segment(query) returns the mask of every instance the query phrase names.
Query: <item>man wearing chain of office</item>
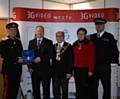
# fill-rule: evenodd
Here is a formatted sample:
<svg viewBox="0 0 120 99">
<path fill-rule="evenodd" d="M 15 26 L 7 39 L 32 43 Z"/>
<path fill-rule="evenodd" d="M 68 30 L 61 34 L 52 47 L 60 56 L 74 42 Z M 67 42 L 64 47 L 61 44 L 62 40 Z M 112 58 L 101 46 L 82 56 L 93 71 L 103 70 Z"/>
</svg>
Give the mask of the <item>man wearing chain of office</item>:
<svg viewBox="0 0 120 99">
<path fill-rule="evenodd" d="M 54 48 L 53 63 L 53 89 L 54 99 L 68 99 L 68 83 L 72 73 L 73 65 L 73 50 L 71 44 L 68 43 L 64 40 L 65 36 L 63 31 L 58 31 L 56 34 L 56 38 L 57 42 L 58 43 L 54 44 Z"/>
</svg>

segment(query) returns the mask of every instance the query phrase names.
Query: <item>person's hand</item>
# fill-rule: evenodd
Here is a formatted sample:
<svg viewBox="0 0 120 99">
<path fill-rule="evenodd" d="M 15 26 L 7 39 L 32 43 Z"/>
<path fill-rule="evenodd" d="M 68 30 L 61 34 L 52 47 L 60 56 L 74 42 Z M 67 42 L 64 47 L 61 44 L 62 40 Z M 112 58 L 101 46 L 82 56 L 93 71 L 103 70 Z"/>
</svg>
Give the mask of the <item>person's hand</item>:
<svg viewBox="0 0 120 99">
<path fill-rule="evenodd" d="M 18 63 L 23 63 L 23 61 L 22 57 L 18 57 Z"/>
<path fill-rule="evenodd" d="M 88 76 L 90 77 L 94 74 L 92 72 L 88 72 Z"/>
<path fill-rule="evenodd" d="M 74 76 L 74 69 L 72 72 L 72 76 Z"/>
<path fill-rule="evenodd" d="M 41 61 L 40 57 L 36 57 L 34 60 L 34 63 L 39 63 Z"/>
<path fill-rule="evenodd" d="M 66 78 L 68 79 L 71 78 L 71 74 L 66 74 Z"/>
<path fill-rule="evenodd" d="M 30 68 L 29 69 L 30 74 L 32 74 L 33 70 L 34 69 Z"/>
</svg>

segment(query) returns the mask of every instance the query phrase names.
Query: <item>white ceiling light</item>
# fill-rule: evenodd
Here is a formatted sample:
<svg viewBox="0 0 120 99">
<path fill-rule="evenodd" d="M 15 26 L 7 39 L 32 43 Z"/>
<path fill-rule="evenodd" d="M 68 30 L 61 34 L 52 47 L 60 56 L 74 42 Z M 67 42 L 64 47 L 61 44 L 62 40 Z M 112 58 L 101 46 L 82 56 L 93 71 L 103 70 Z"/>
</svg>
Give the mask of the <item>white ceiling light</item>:
<svg viewBox="0 0 120 99">
<path fill-rule="evenodd" d="M 76 4 L 84 2 L 95 1 L 93 0 L 44 0 L 47 1 L 54 2 L 66 4 Z"/>
</svg>

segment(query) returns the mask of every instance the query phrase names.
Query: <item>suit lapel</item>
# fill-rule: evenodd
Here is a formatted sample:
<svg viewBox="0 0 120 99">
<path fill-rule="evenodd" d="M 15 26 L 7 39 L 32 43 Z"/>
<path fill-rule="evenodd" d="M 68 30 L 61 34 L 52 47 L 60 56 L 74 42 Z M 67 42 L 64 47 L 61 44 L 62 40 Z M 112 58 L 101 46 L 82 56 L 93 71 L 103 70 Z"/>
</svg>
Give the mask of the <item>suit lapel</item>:
<svg viewBox="0 0 120 99">
<path fill-rule="evenodd" d="M 104 34 L 100 37 L 104 37 L 106 34 L 106 32 L 104 32 Z"/>
<path fill-rule="evenodd" d="M 46 47 L 45 41 L 46 43 L 45 38 L 43 38 L 42 42 L 41 40 L 40 49 L 42 51 L 44 51 L 45 45 Z"/>
<path fill-rule="evenodd" d="M 67 50 L 68 46 L 69 46 L 67 42 L 64 42 L 64 43 L 61 49 L 61 53 L 63 53 Z"/>
<path fill-rule="evenodd" d="M 61 51 L 65 49 L 64 48 L 66 47 L 66 42 L 64 42 L 62 47 L 61 50 Z"/>
<path fill-rule="evenodd" d="M 33 44 L 32 44 L 35 48 L 36 50 L 37 48 L 37 41 L 36 37 L 33 41 Z"/>
</svg>

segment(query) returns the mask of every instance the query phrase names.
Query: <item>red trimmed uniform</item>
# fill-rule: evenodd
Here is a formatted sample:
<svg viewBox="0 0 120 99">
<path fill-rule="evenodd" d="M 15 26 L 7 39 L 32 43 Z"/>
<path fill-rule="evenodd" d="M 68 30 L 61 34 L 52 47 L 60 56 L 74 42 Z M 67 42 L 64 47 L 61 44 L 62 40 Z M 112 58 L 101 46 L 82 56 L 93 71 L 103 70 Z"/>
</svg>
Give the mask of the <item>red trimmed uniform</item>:
<svg viewBox="0 0 120 99">
<path fill-rule="evenodd" d="M 73 44 L 74 58 L 74 74 L 76 89 L 76 99 L 85 99 L 89 98 L 87 96 L 88 92 L 87 94 L 88 86 L 88 72 L 93 72 L 94 70 L 94 68 L 95 54 L 93 42 L 89 40 L 86 39 L 82 41 L 77 41 Z"/>
<path fill-rule="evenodd" d="M 2 69 L 3 78 L 4 82 L 4 94 L 3 99 L 16 99 L 17 97 L 18 92 L 20 84 L 20 80 L 22 71 L 22 64 L 18 63 L 18 57 L 22 57 L 22 53 L 23 49 L 21 41 L 19 39 L 15 39 L 13 40 L 9 38 L 0 42 L 0 53 L 3 60 Z"/>
</svg>

